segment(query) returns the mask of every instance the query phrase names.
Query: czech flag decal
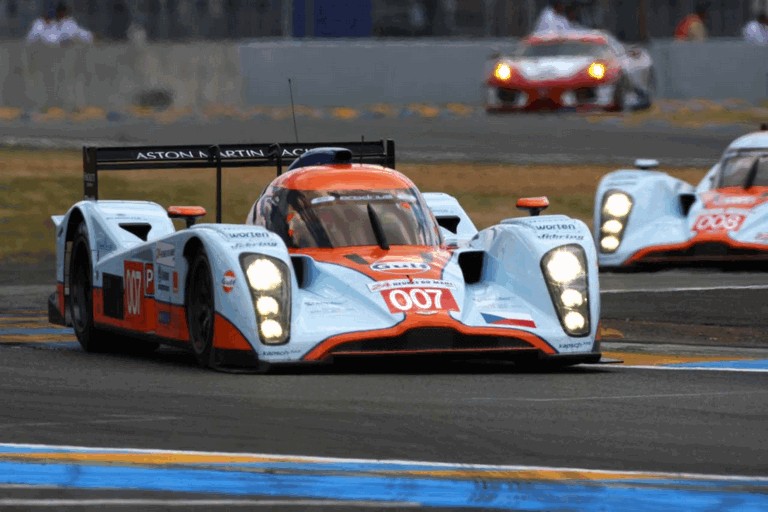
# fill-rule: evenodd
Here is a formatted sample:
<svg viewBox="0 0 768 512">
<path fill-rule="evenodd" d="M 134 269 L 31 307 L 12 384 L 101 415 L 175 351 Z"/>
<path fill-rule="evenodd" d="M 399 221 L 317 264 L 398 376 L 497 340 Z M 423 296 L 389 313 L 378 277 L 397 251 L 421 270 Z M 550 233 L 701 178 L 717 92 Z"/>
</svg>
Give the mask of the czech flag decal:
<svg viewBox="0 0 768 512">
<path fill-rule="evenodd" d="M 536 325 L 531 316 L 524 313 L 513 313 L 502 316 L 488 313 L 481 313 L 482 316 L 486 323 L 494 325 L 535 328 Z"/>
</svg>

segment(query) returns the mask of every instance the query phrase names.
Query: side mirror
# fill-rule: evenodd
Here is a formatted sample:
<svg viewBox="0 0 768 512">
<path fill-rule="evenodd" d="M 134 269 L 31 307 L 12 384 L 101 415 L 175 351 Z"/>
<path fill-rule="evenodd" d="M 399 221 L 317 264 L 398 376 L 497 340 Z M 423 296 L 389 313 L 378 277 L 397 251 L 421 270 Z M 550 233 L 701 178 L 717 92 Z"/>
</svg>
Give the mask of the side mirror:
<svg viewBox="0 0 768 512">
<path fill-rule="evenodd" d="M 537 216 L 550 205 L 547 196 L 541 196 L 539 197 L 527 197 L 518 199 L 516 206 L 519 209 L 529 211 L 530 216 Z"/>
<path fill-rule="evenodd" d="M 659 167 L 659 161 L 654 159 L 636 159 L 634 164 L 637 169 L 643 170 L 647 170 L 654 169 Z"/>
<path fill-rule="evenodd" d="M 195 224 L 198 218 L 199 218 L 207 214 L 206 209 L 200 206 L 169 206 L 167 210 L 169 217 L 173 219 L 184 218 L 186 223 L 186 227 L 189 228 Z"/>
</svg>

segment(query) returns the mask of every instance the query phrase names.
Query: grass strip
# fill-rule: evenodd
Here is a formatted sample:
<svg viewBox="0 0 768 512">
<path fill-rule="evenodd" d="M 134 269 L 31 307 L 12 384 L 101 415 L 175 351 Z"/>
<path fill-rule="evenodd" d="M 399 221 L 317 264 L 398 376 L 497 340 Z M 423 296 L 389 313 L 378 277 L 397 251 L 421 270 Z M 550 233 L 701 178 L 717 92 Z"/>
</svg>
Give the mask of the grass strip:
<svg viewBox="0 0 768 512">
<path fill-rule="evenodd" d="M 514 207 L 518 197 L 547 195 L 551 205 L 546 213 L 570 215 L 591 224 L 592 204 L 596 187 L 601 177 L 617 167 L 601 165 L 504 165 L 461 163 L 400 163 L 397 169 L 410 177 L 422 192 L 439 191 L 456 196 L 479 228 L 490 226 L 504 218 L 527 215 Z M 2 149 L 0 156 L 0 261 L 26 262 L 39 260 L 54 253 L 54 236 L 51 215 L 64 214 L 70 206 L 81 199 L 83 193 L 81 152 L 74 150 L 36 150 Z M 170 205 L 202 205 L 210 212 L 203 220 L 212 222 L 215 209 L 215 176 L 210 170 L 100 172 L 99 191 L 101 199 L 126 199 L 154 201 L 166 207 Z M 247 169 L 227 169 L 223 174 L 223 221 L 229 223 L 243 223 L 250 208 L 263 189 L 274 177 L 274 171 L 268 167 Z M 664 170 L 691 183 L 699 182 L 706 169 L 684 168 Z"/>
</svg>

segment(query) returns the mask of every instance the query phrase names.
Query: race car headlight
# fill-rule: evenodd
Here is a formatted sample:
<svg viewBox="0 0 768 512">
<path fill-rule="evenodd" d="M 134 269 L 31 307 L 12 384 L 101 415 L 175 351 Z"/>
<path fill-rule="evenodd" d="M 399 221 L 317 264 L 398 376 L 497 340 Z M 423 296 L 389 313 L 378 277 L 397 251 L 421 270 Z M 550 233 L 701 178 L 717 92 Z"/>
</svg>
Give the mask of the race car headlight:
<svg viewBox="0 0 768 512">
<path fill-rule="evenodd" d="M 264 257 L 260 258 L 256 258 L 247 265 L 246 274 L 250 287 L 255 290 L 264 291 L 271 290 L 279 287 L 282 279 L 278 268 L 269 258 Z"/>
<path fill-rule="evenodd" d="M 604 78 L 606 74 L 606 68 L 605 64 L 598 62 L 594 62 L 590 64 L 587 70 L 589 76 L 596 80 L 600 80 Z"/>
<path fill-rule="evenodd" d="M 566 283 L 572 281 L 584 270 L 583 266 L 577 257 L 572 252 L 566 251 L 554 251 L 546 263 L 547 271 L 551 279 L 558 283 Z"/>
<path fill-rule="evenodd" d="M 496 65 L 493 73 L 495 78 L 504 81 L 509 80 L 512 74 L 512 70 L 510 65 L 506 63 L 501 62 Z"/>
<path fill-rule="evenodd" d="M 633 202 L 631 197 L 625 193 L 618 191 L 609 191 L 604 195 L 602 204 L 600 220 L 600 231 L 598 240 L 600 251 L 604 253 L 611 253 L 616 251 L 621 243 L 623 234 L 630 214 L 633 206 Z"/>
<path fill-rule="evenodd" d="M 561 324 L 567 335 L 576 337 L 589 335 L 590 329 L 590 320 L 588 278 L 585 252 L 583 248 L 575 243 L 555 248 L 546 253 L 540 262 L 550 296 Z"/>
<path fill-rule="evenodd" d="M 632 205 L 632 201 L 626 194 L 619 192 L 615 192 L 607 195 L 603 208 L 603 211 L 608 215 L 619 218 L 627 216 L 630 211 Z"/>
<path fill-rule="evenodd" d="M 258 333 L 262 343 L 273 345 L 286 343 L 289 339 L 290 322 L 291 286 L 290 275 L 286 264 L 278 259 L 268 256 L 256 254 L 242 254 L 240 260 L 241 265 L 245 273 L 251 292 L 254 310 L 256 314 Z"/>
</svg>

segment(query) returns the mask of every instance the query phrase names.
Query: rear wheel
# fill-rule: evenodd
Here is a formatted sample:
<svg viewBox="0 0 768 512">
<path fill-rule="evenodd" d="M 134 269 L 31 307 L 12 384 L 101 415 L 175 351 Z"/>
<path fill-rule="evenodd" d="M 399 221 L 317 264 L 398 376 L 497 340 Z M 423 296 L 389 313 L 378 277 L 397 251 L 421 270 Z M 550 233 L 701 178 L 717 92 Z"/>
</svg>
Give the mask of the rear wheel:
<svg viewBox="0 0 768 512">
<path fill-rule="evenodd" d="M 192 259 L 186 285 L 186 312 L 191 348 L 199 364 L 204 367 L 211 366 L 213 346 L 213 339 L 215 311 L 214 304 L 214 292 L 209 261 L 204 251 L 200 250 Z"/>
<path fill-rule="evenodd" d="M 69 308 L 74 330 L 79 343 L 86 352 L 102 352 L 108 349 L 107 337 L 104 332 L 94 327 L 93 312 L 93 292 L 92 281 L 93 275 L 87 229 L 85 223 L 81 222 L 77 228 L 71 252 L 69 272 Z"/>
</svg>

